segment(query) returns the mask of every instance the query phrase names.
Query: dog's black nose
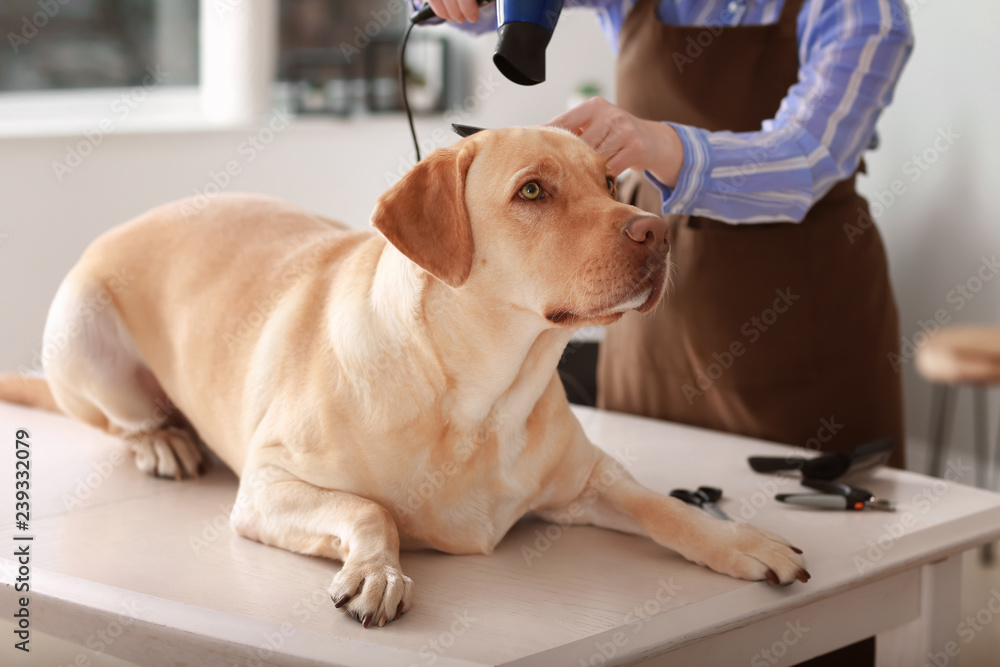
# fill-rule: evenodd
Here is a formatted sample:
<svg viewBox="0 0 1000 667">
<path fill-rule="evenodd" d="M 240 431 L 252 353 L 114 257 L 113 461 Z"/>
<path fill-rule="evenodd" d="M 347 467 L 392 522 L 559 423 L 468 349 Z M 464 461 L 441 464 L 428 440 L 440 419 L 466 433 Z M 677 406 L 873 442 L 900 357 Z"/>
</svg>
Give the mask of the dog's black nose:
<svg viewBox="0 0 1000 667">
<path fill-rule="evenodd" d="M 646 245 L 649 250 L 661 252 L 667 250 L 663 246 L 668 243 L 668 226 L 665 220 L 659 216 L 643 215 L 631 219 L 626 225 L 625 232 L 629 238 L 638 243 Z"/>
</svg>

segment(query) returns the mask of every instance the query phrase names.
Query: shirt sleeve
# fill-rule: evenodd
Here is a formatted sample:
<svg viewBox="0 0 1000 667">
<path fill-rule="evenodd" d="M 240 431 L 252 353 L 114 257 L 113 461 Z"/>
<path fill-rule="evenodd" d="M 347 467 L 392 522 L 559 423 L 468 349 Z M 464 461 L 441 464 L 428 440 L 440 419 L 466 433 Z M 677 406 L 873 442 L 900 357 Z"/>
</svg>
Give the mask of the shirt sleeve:
<svg viewBox="0 0 1000 667">
<path fill-rule="evenodd" d="M 623 17 L 631 7 L 633 0 L 564 0 L 563 9 L 582 7 L 595 9 L 602 28 L 612 45 L 617 45 L 617 36 L 622 23 Z M 475 23 L 463 22 L 451 22 L 453 26 L 469 33 L 480 34 L 496 30 L 497 26 L 496 1 L 487 6 L 480 8 L 480 14 L 478 19 Z M 408 0 L 413 11 L 420 9 L 425 4 L 424 0 Z M 439 24 L 444 22 L 440 19 L 432 19 L 427 25 Z"/>
<path fill-rule="evenodd" d="M 856 168 L 865 149 L 876 145 L 874 126 L 882 109 L 890 102 L 897 79 L 913 47 L 912 31 L 902 0 L 808 0 L 798 18 L 800 72 L 797 83 L 792 86 L 774 118 L 763 122 L 761 131 L 740 133 L 718 132 L 672 123 L 684 146 L 684 163 L 676 187 L 670 189 L 647 172 L 647 176 L 662 192 L 664 213 L 700 215 L 735 223 L 801 221 L 813 204 L 838 182 L 848 177 Z"/>
</svg>

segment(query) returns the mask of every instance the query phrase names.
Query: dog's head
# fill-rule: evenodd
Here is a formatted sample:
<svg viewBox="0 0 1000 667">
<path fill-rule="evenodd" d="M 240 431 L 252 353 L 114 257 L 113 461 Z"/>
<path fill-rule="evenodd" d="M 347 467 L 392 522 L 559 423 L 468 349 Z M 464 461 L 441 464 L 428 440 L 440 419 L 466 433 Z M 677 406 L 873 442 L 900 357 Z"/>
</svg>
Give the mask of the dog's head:
<svg viewBox="0 0 1000 667">
<path fill-rule="evenodd" d="M 429 155 L 380 197 L 371 222 L 402 254 L 454 289 L 484 289 L 517 307 L 531 310 L 555 325 L 574 327 L 615 322 L 626 310 L 651 311 L 658 303 L 667 280 L 668 232 L 665 220 L 615 200 L 615 180 L 601 156 L 569 132 L 552 128 L 513 128 L 483 131 Z"/>
</svg>

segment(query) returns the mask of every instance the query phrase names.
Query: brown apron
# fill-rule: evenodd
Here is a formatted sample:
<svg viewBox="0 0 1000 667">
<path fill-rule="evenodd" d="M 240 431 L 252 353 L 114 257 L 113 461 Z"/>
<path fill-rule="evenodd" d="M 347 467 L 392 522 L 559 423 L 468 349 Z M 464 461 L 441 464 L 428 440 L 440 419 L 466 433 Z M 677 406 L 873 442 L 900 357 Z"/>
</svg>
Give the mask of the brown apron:
<svg viewBox="0 0 1000 667">
<path fill-rule="evenodd" d="M 671 229 L 672 285 L 663 304 L 649 317 L 632 312 L 607 330 L 598 361 L 598 403 L 601 407 L 826 451 L 842 451 L 882 436 L 894 436 L 897 445 L 891 463 L 902 468 L 904 456 L 900 378 L 886 356 L 898 350 L 898 320 L 881 237 L 873 225 L 850 239 L 843 225 L 869 219 L 867 201 L 855 192 L 854 175 L 833 187 L 799 223 L 730 224 L 697 216 L 667 216 Z M 803 0 L 787 0 L 776 25 L 716 28 L 667 26 L 655 15 L 657 0 L 639 0 L 622 27 L 617 72 L 617 104 L 640 118 L 677 122 L 714 131 L 760 131 L 762 121 L 773 117 L 798 74 L 797 16 Z M 639 173 L 621 197 L 659 215 L 661 211 L 660 193 Z M 692 56 L 679 72 L 674 55 Z"/>
</svg>

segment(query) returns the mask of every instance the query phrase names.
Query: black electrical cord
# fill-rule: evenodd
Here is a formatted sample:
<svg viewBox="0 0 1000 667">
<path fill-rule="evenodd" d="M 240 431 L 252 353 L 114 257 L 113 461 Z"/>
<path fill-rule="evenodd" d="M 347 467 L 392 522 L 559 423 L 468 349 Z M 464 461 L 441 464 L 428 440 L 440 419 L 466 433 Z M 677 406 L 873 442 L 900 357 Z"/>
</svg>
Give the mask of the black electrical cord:
<svg viewBox="0 0 1000 667">
<path fill-rule="evenodd" d="M 425 22 L 436 17 L 435 13 L 428 3 L 425 3 L 422 8 L 410 17 L 410 23 L 402 39 L 399 50 L 399 87 L 410 130 L 414 145 L 417 163 L 421 160 L 421 155 L 414 124 L 412 112 L 408 102 L 406 82 L 405 50 L 410 34 L 414 26 Z M 476 127 L 453 124 L 452 129 L 461 136 L 465 137 L 482 129 Z M 477 0 L 478 7 L 484 7 L 490 4 L 495 0 Z"/>
<path fill-rule="evenodd" d="M 411 22 L 404 35 L 399 50 L 399 82 L 401 95 L 415 149 L 417 162 L 421 161 L 421 155 L 416 134 L 412 112 L 408 102 L 406 82 L 405 57 L 405 50 L 407 42 L 411 32 L 416 24 Z"/>
</svg>

